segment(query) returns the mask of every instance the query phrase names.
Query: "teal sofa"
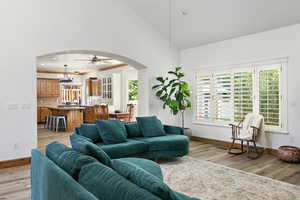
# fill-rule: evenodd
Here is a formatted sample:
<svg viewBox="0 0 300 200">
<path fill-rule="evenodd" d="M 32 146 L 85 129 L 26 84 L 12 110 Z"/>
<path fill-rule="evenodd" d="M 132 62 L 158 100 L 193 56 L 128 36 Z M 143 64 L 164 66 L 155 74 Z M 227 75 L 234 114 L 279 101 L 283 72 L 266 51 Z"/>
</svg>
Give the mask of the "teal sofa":
<svg viewBox="0 0 300 200">
<path fill-rule="evenodd" d="M 163 183 L 163 176 L 159 165 L 152 161 L 140 158 L 131 158 L 111 159 L 101 150 L 96 153 L 96 157 L 89 155 L 85 155 L 57 142 L 54 142 L 46 146 L 46 156 L 36 149 L 32 150 L 31 179 L 32 200 L 134 200 L 187 200 L 198 200 L 172 190 L 168 186 Z M 145 173 L 148 177 L 152 177 L 154 184 L 149 184 L 149 182 L 143 181 L 144 177 L 137 173 L 138 182 L 133 182 L 129 175 L 127 178 L 127 171 L 131 171 L 134 169 L 138 169 L 137 171 Z M 91 143 L 86 143 L 86 147 L 91 147 Z M 132 167 L 123 167 L 124 163 Z M 122 173 L 119 173 L 120 169 Z M 149 191 L 147 188 L 151 188 Z"/>
<path fill-rule="evenodd" d="M 162 136 L 152 137 L 144 137 L 135 121 L 130 123 L 124 123 L 126 129 L 127 135 L 126 142 L 119 143 L 115 144 L 104 144 L 101 138 L 97 128 L 96 124 L 83 124 L 79 127 L 76 127 L 74 133 L 70 137 L 72 148 L 80 152 L 85 153 L 86 151 L 83 147 L 86 142 L 91 142 L 95 144 L 105 151 L 112 159 L 118 158 L 131 157 L 139 157 L 152 159 L 163 158 L 168 158 L 181 157 L 188 154 L 189 150 L 189 141 L 188 137 L 183 135 L 183 131 L 182 128 L 177 126 L 163 125 L 164 130 L 166 135 Z"/>
</svg>

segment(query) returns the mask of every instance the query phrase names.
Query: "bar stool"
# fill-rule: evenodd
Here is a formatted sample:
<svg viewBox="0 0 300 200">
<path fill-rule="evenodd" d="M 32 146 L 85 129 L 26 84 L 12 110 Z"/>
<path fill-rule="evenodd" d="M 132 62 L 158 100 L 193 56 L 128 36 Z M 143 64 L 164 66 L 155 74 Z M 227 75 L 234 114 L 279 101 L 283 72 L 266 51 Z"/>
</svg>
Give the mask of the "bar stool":
<svg viewBox="0 0 300 200">
<path fill-rule="evenodd" d="M 54 116 L 54 120 L 53 121 L 54 125 L 53 129 L 54 127 L 54 131 L 58 132 L 59 129 L 62 128 L 65 130 L 63 131 L 67 131 L 66 118 L 64 115 L 57 115 L 59 116 Z M 62 123 L 61 127 L 60 124 L 60 123 Z"/>
<path fill-rule="evenodd" d="M 45 117 L 45 121 L 44 128 L 49 129 L 50 123 L 50 115 L 48 115 Z"/>
</svg>

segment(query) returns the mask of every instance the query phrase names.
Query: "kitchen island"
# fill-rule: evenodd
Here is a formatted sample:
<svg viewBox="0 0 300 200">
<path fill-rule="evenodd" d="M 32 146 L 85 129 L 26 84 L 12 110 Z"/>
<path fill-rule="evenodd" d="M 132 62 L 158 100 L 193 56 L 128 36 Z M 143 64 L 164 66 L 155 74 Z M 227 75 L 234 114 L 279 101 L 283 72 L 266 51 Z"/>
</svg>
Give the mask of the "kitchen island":
<svg viewBox="0 0 300 200">
<path fill-rule="evenodd" d="M 67 107 L 51 106 L 46 107 L 50 110 L 52 115 L 63 115 L 66 117 L 67 125 L 67 132 L 71 132 L 74 131 L 74 128 L 83 124 L 83 109 L 84 111 L 85 107 L 73 107 L 65 106 Z"/>
</svg>

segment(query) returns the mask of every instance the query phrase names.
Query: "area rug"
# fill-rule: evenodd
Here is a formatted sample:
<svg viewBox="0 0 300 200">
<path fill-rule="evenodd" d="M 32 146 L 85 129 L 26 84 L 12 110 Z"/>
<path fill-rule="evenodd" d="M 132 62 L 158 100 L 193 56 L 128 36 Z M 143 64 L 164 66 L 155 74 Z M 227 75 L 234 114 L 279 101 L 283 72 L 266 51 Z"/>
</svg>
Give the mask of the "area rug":
<svg viewBox="0 0 300 200">
<path fill-rule="evenodd" d="M 188 157 L 160 163 L 163 172 L 165 181 L 170 187 L 176 191 L 181 192 L 189 196 L 198 198 L 202 200 L 300 200 L 300 187 L 268 178 L 245 172 L 209 162 L 207 161 L 198 160 Z"/>
</svg>

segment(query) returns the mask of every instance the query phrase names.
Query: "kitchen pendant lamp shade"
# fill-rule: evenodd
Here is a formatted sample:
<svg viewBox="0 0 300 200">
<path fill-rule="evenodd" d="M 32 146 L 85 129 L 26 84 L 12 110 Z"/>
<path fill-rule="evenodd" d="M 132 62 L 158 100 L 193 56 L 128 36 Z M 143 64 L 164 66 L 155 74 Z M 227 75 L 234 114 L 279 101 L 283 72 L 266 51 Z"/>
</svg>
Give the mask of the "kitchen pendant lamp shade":
<svg viewBox="0 0 300 200">
<path fill-rule="evenodd" d="M 74 80 L 73 79 L 70 75 L 69 73 L 68 75 L 67 69 L 67 65 L 65 64 L 64 66 L 65 70 L 63 76 L 63 78 L 58 81 L 61 83 L 70 83 Z"/>
</svg>

